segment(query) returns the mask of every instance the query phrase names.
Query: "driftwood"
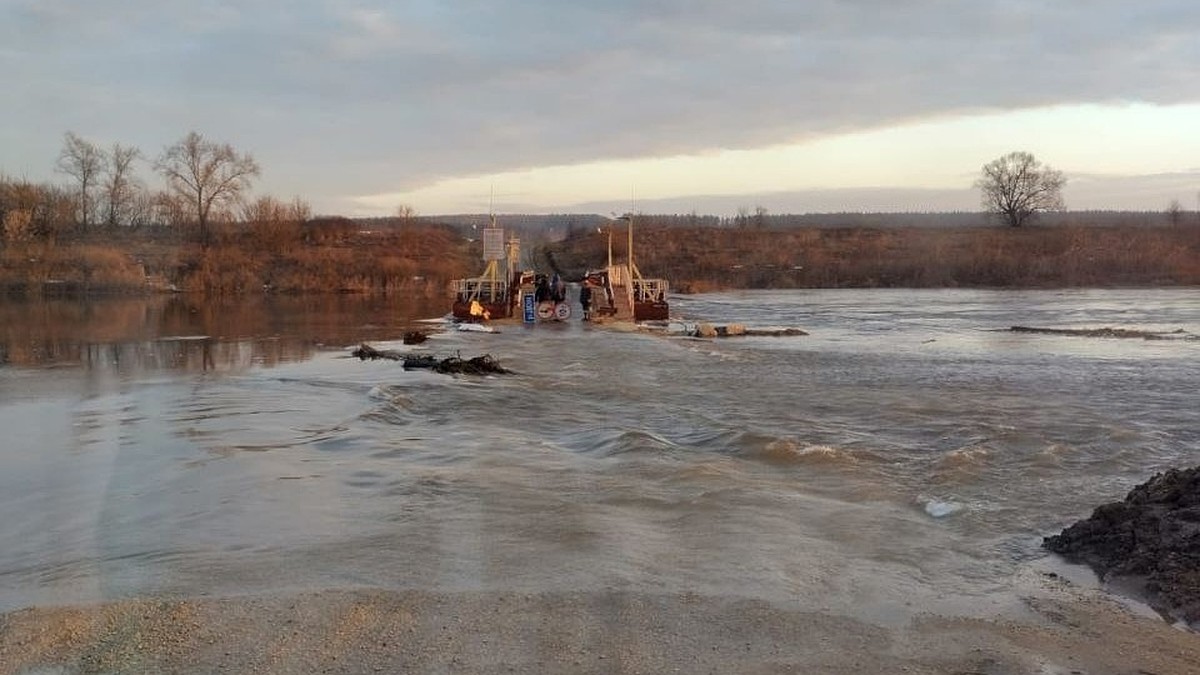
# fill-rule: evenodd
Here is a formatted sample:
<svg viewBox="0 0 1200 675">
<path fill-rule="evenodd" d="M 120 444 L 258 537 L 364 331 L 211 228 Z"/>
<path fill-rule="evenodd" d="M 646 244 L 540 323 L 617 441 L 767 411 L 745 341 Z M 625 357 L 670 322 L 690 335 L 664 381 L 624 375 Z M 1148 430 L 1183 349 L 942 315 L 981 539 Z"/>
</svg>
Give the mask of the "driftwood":
<svg viewBox="0 0 1200 675">
<path fill-rule="evenodd" d="M 781 327 L 779 328 L 746 328 L 744 334 L 748 336 L 762 336 L 779 337 L 802 336 L 808 336 L 810 333 L 798 328 L 793 328 Z"/>
<path fill-rule="evenodd" d="M 1168 332 L 1161 332 L 1114 328 L 1080 329 L 1063 329 L 1021 326 L 1013 326 L 1007 331 L 1021 333 L 1030 333 L 1086 337 L 1111 338 L 1138 338 L 1148 340 L 1159 340 L 1180 339 L 1195 340 L 1198 336 L 1192 335 L 1181 329 Z"/>
<path fill-rule="evenodd" d="M 384 359 L 398 361 L 402 360 L 406 357 L 398 352 L 391 350 L 378 350 L 364 343 L 352 351 L 351 355 L 362 360 L 373 360 Z"/>
<path fill-rule="evenodd" d="M 512 373 L 500 365 L 492 356 L 487 354 L 463 360 L 460 354 L 440 359 L 432 355 L 420 354 L 404 354 L 391 350 L 378 350 L 364 343 L 352 351 L 351 355 L 363 360 L 376 360 L 380 359 L 401 361 L 405 370 L 418 369 L 430 369 L 441 374 L 467 374 L 472 375 L 507 374 Z"/>
<path fill-rule="evenodd" d="M 749 327 L 739 323 L 717 324 L 702 322 L 691 324 L 680 321 L 647 321 L 638 323 L 638 327 L 646 330 L 663 332 L 669 335 L 680 335 L 689 337 L 708 338 L 748 336 L 787 337 L 796 336 L 808 336 L 807 332 L 799 328 L 785 327 Z"/>
<path fill-rule="evenodd" d="M 496 374 L 508 374 L 512 372 L 504 368 L 490 355 L 485 354 L 465 360 L 457 356 L 443 359 L 432 366 L 434 371 L 440 373 L 458 373 L 475 375 Z M 406 360 L 405 368 L 410 368 Z"/>
<path fill-rule="evenodd" d="M 1070 561 L 1089 565 L 1102 579 L 1127 578 L 1143 580 L 1152 603 L 1164 613 L 1191 623 L 1200 622 L 1200 467 L 1182 470 L 1169 470 L 1132 489 L 1123 502 L 1110 503 L 1096 508 L 1090 518 L 1075 523 L 1058 534 L 1044 539 L 1044 547 L 1061 555 Z"/>
<path fill-rule="evenodd" d="M 403 343 L 407 345 L 418 344 L 424 343 L 428 338 L 428 334 L 422 331 L 415 330 L 404 333 L 403 338 Z"/>
</svg>

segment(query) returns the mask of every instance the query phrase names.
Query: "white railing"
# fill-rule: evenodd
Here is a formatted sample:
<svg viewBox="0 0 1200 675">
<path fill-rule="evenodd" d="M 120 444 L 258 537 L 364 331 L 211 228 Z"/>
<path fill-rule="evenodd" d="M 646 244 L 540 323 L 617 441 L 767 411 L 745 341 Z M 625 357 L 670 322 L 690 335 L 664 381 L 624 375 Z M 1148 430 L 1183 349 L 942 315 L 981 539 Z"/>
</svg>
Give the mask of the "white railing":
<svg viewBox="0 0 1200 675">
<path fill-rule="evenodd" d="M 667 280 L 663 279 L 640 279 L 633 282 L 632 287 L 632 295 L 634 300 L 640 302 L 649 302 L 659 300 L 665 300 L 669 287 Z"/>
<path fill-rule="evenodd" d="M 484 302 L 501 302 L 507 297 L 507 281 L 482 278 L 475 279 L 461 279 L 452 281 L 452 289 L 457 299 L 464 300 L 476 299 Z"/>
</svg>

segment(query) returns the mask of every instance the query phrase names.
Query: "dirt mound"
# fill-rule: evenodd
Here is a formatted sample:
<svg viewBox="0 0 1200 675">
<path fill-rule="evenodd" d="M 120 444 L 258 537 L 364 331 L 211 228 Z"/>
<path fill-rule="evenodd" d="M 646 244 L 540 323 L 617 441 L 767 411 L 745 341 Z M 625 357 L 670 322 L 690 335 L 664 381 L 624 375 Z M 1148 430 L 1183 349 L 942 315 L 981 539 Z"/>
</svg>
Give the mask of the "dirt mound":
<svg viewBox="0 0 1200 675">
<path fill-rule="evenodd" d="M 1075 523 L 1059 534 L 1044 539 L 1044 547 L 1063 556 L 1069 561 L 1086 564 L 1105 580 L 1126 577 L 1145 580 L 1145 588 L 1158 610 L 1191 623 L 1200 622 L 1200 467 L 1182 470 L 1174 469 L 1157 475 L 1130 491 L 1124 501 L 1107 504 L 1096 508 L 1090 518 Z"/>
</svg>

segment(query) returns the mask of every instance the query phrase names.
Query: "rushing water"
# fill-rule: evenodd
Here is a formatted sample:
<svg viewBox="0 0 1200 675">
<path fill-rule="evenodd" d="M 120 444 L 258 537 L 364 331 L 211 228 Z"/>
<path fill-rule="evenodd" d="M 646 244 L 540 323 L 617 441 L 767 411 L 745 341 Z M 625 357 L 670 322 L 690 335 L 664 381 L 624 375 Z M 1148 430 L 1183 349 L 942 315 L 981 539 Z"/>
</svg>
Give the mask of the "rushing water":
<svg viewBox="0 0 1200 675">
<path fill-rule="evenodd" d="M 315 305 L 180 307 L 134 301 L 78 307 L 7 303 L 0 385 L 0 609 L 151 594 L 198 595 L 359 586 L 534 591 L 608 589 L 764 598 L 882 622 L 904 619 L 919 608 L 968 614 L 1004 611 L 1020 573 L 1043 558 L 1039 540 L 1166 467 L 1195 464 L 1200 457 L 1200 341 L 1104 339 L 1005 332 L 1010 325 L 1200 331 L 1200 290 L 1065 291 L 808 291 L 727 293 L 674 298 L 672 312 L 696 320 L 805 328 L 810 336 L 698 340 L 569 324 L 507 327 L 497 334 L 445 331 L 414 348 L 398 342 L 411 320 L 437 312 L 419 304 L 375 305 L 344 299 Z M 517 374 L 482 378 L 448 376 L 348 358 L 349 347 L 364 339 L 379 347 L 445 356 L 490 354 Z"/>
</svg>

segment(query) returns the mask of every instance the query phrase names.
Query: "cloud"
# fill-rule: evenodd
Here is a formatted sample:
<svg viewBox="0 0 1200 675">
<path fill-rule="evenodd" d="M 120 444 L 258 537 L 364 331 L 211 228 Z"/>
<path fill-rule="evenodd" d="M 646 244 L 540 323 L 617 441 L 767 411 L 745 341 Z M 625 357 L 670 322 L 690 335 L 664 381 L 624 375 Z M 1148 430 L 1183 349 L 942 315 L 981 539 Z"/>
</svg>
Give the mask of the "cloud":
<svg viewBox="0 0 1200 675">
<path fill-rule="evenodd" d="M 529 1 L 514 8 L 482 3 L 454 3 L 450 11 L 423 18 L 423 29 L 441 40 L 442 51 L 405 52 L 402 64 L 384 58 L 354 67 L 343 83 L 354 101 L 374 87 L 387 89 L 395 96 L 375 95 L 393 106 L 361 110 L 375 130 L 385 109 L 398 121 L 375 140 L 398 154 L 410 153 L 424 160 L 397 176 L 396 188 L 453 174 L 598 159 L 667 155 L 723 148 L 746 148 L 957 111 L 1018 108 L 1064 102 L 1140 100 L 1168 103 L 1197 97 L 1191 83 L 1200 80 L 1199 33 L 1180 26 L 1200 26 L 1200 10 L 1181 3 L 1091 3 L 1084 11 L 1042 7 L 1043 3 L 973 3 L 948 9 L 944 2 L 693 3 L 687 2 L 579 4 Z"/>
<path fill-rule="evenodd" d="M 1188 210 L 1200 210 L 1200 168 L 1195 170 L 1141 175 L 1115 175 L 1074 173 L 1068 175 L 1068 182 L 1063 192 L 1069 208 L 1074 204 L 1084 204 L 1090 209 L 1119 210 L 1123 209 L 1160 211 L 1166 209 L 1172 201 L 1178 201 L 1182 208 Z"/>
<path fill-rule="evenodd" d="M 265 167 L 264 181 L 321 199 L 320 195 L 405 191 L 455 176 L 560 164 L 753 148 L 950 114 L 1085 102 L 1149 101 L 1162 104 L 1200 100 L 1200 4 L 1180 0 L 1064 2 L 1021 0 L 948 3 L 941 0 L 763 0 L 733 3 L 715 0 L 623 0 L 492 2 L 475 0 L 380 3 L 327 0 L 191 3 L 143 0 L 116 4 L 71 0 L 26 0 L 0 10 L 0 67 L 22 75 L 6 92 L 17 105 L 0 112 L 6 128 L 23 130 L 0 135 L 19 164 L 51 163 L 57 142 L 66 130 L 144 146 L 151 153 L 193 129 L 255 152 Z M 45 139 L 35 144 L 19 140 L 33 133 Z"/>
</svg>

